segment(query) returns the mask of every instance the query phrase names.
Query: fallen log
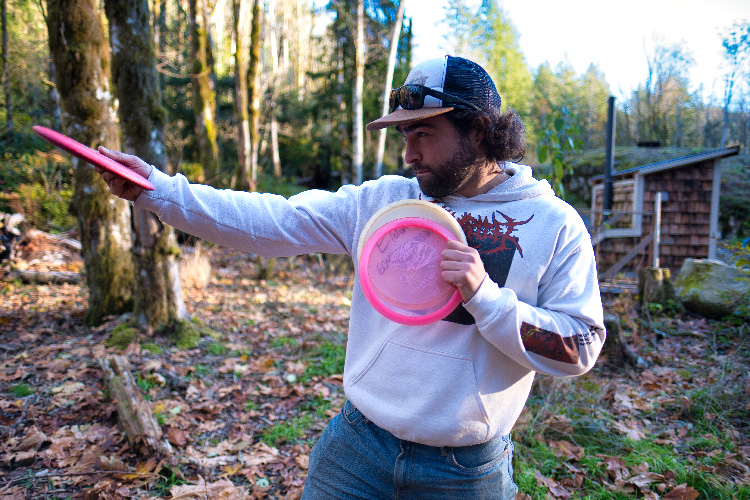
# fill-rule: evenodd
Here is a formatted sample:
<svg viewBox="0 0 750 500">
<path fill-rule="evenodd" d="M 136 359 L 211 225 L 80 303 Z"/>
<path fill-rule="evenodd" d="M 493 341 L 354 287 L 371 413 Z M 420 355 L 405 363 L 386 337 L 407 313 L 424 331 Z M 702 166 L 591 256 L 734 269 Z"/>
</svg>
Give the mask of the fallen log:
<svg viewBox="0 0 750 500">
<path fill-rule="evenodd" d="M 32 284 L 77 284 L 81 282 L 82 278 L 81 273 L 63 272 L 56 272 L 52 271 L 48 272 L 25 270 L 15 270 L 8 273 L 4 279 L 7 281 L 12 281 L 19 280 L 25 283 Z"/>
<path fill-rule="evenodd" d="M 648 363 L 631 348 L 621 331 L 619 319 L 614 315 L 610 314 L 606 314 L 604 320 L 606 331 L 606 339 L 600 355 L 600 360 L 605 361 L 615 366 L 622 366 L 623 362 L 635 366 L 644 367 L 648 367 Z"/>
<path fill-rule="evenodd" d="M 115 403 L 119 423 L 131 446 L 140 456 L 147 457 L 169 458 L 172 454 L 172 447 L 163 434 L 161 428 L 157 422 L 150 407 L 143 397 L 131 373 L 131 367 L 127 359 L 121 356 L 110 356 L 102 361 L 105 384 L 109 392 L 109 396 Z"/>
</svg>

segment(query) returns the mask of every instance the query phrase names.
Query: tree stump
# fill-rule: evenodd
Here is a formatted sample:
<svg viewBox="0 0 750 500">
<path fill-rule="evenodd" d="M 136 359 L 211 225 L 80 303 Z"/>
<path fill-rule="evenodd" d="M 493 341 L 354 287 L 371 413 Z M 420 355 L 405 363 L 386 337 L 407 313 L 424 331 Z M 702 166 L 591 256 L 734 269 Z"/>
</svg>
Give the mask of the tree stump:
<svg viewBox="0 0 750 500">
<path fill-rule="evenodd" d="M 671 281 L 671 271 L 667 268 L 644 268 L 639 270 L 638 287 L 638 294 L 640 305 L 647 310 L 649 303 L 667 304 L 670 300 L 675 300 L 676 296 L 675 289 Z"/>
<path fill-rule="evenodd" d="M 148 404 L 143 397 L 131 373 L 131 367 L 127 359 L 121 356 L 112 356 L 102 361 L 105 383 L 109 392 L 109 396 L 115 403 L 119 423 L 131 446 L 139 455 L 151 457 L 155 455 L 160 459 L 170 457 L 172 453 L 171 445 L 166 439 Z"/>
</svg>

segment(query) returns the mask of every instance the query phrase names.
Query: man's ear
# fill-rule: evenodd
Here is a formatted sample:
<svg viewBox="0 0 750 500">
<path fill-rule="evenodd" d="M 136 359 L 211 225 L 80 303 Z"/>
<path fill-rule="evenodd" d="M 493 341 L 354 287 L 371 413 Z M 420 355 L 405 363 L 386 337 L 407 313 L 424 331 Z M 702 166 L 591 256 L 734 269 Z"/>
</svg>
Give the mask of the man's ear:
<svg viewBox="0 0 750 500">
<path fill-rule="evenodd" d="M 485 133 L 490 123 L 489 117 L 483 115 L 476 118 L 472 124 L 472 129 L 470 135 L 471 138 L 474 142 L 475 147 L 477 147 L 483 143 L 485 137 Z"/>
</svg>

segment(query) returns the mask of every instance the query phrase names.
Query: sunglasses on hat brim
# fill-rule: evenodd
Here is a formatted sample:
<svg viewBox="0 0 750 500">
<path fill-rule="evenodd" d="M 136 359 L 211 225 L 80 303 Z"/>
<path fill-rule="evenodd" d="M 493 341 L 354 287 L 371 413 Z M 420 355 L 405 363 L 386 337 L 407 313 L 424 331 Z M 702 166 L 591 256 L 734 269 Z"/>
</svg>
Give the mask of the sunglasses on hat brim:
<svg viewBox="0 0 750 500">
<path fill-rule="evenodd" d="M 430 88 L 422 85 L 412 84 L 407 84 L 395 89 L 391 90 L 389 102 L 389 108 L 391 113 L 397 109 L 399 105 L 404 109 L 411 110 L 420 109 L 424 107 L 424 100 L 427 95 L 440 99 L 445 104 L 461 104 L 469 107 L 477 111 L 482 111 L 479 107 L 465 100 Z"/>
</svg>

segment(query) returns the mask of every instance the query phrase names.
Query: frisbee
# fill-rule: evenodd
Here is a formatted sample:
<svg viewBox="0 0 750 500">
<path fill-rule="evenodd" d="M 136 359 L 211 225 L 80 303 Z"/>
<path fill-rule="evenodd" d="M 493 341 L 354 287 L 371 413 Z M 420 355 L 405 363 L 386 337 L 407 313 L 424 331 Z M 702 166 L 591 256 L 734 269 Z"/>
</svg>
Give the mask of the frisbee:
<svg viewBox="0 0 750 500">
<path fill-rule="evenodd" d="M 382 226 L 387 223 L 401 218 L 412 217 L 423 218 L 438 223 L 450 231 L 462 243 L 466 244 L 466 238 L 462 229 L 454 217 L 446 210 L 434 203 L 416 199 L 398 201 L 388 205 L 377 212 L 371 217 L 365 225 L 360 236 L 357 251 L 357 259 L 359 260 L 363 249 L 368 239 Z"/>
<path fill-rule="evenodd" d="M 98 166 L 147 190 L 155 190 L 154 186 L 144 177 L 124 165 L 113 160 L 69 137 L 53 130 L 38 125 L 32 127 L 32 130 L 43 139 L 85 161 L 93 165 Z"/>
<path fill-rule="evenodd" d="M 421 217 L 404 217 L 387 222 L 375 230 L 365 243 L 359 258 L 359 278 L 364 295 L 373 308 L 389 320 L 406 325 L 425 325 L 441 320 L 456 308 L 461 300 L 458 290 L 443 280 L 440 267 L 442 252 L 446 247 L 448 241 L 460 239 L 440 223 Z"/>
</svg>

